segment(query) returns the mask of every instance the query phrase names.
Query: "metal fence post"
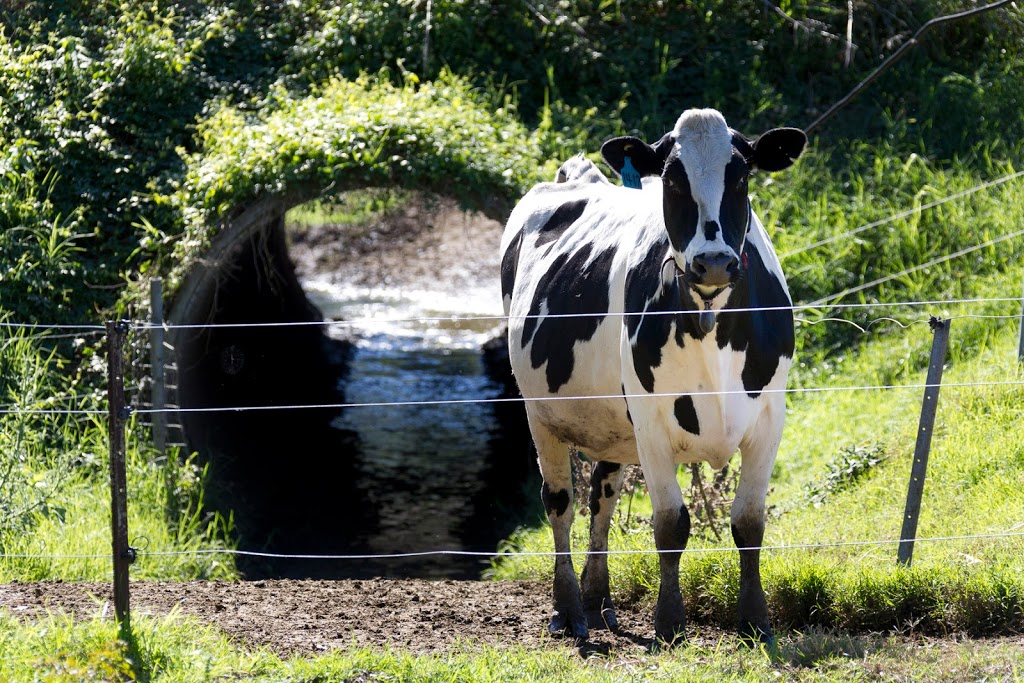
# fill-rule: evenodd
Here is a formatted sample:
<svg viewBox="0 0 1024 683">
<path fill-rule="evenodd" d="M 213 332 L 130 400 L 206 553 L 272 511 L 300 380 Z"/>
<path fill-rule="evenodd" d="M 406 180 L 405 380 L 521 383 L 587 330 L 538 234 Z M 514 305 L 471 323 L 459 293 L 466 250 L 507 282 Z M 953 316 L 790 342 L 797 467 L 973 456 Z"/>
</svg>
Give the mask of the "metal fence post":
<svg viewBox="0 0 1024 683">
<path fill-rule="evenodd" d="M 166 388 L 163 313 L 162 278 L 151 278 L 150 284 L 151 323 L 150 330 L 150 355 L 152 380 L 151 389 L 152 426 L 154 445 L 160 456 L 165 456 L 167 439 L 167 417 L 164 411 L 166 406 Z"/>
<path fill-rule="evenodd" d="M 907 567 L 911 564 L 930 448 L 935 419 L 943 369 L 946 358 L 948 346 L 950 320 L 942 320 L 932 316 L 930 323 L 933 334 L 933 340 L 924 396 L 914 454 L 898 551 L 898 563 Z"/>
<path fill-rule="evenodd" d="M 108 426 L 110 463 L 113 570 L 113 590 L 116 619 L 123 629 L 128 628 L 130 619 L 129 602 L 129 566 L 134 559 L 135 551 L 128 545 L 127 493 L 125 455 L 125 424 L 131 413 L 131 409 L 125 402 L 123 342 L 128 326 L 126 321 L 106 321 L 108 355 Z"/>
<path fill-rule="evenodd" d="M 1024 362 L 1024 291 L 1022 291 L 1022 306 L 1020 319 L 1018 353 L 1018 362 Z"/>
</svg>

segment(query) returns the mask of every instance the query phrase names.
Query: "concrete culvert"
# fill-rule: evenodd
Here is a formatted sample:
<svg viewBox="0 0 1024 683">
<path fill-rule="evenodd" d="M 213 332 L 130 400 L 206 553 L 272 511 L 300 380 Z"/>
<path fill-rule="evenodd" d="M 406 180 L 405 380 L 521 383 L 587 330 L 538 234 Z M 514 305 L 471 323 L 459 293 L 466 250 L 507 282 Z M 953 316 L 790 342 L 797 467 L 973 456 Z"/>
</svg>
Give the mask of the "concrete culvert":
<svg viewBox="0 0 1024 683">
<path fill-rule="evenodd" d="M 290 408 L 279 406 L 358 404 L 501 398 L 518 395 L 503 357 L 497 255 L 502 224 L 485 216 L 463 212 L 449 199 L 390 190 L 350 192 L 333 201 L 296 206 L 274 198 L 253 204 L 216 238 L 207 258 L 193 267 L 171 310 L 171 324 L 215 326 L 174 331 L 178 367 L 181 408 L 267 407 L 263 410 L 186 412 L 181 415 L 190 446 L 211 469 L 210 506 L 234 514 L 239 549 L 284 554 L 341 555 L 456 550 L 491 551 L 514 528 L 540 519 L 536 492 L 539 485 L 521 403 Z M 360 578 L 378 576 L 473 578 L 487 565 L 484 558 L 437 556 L 386 560 L 238 558 L 247 577 Z M 314 323 L 324 320 L 338 324 L 231 326 L 242 323 Z M 468 322 L 464 317 L 495 315 L 491 320 Z"/>
</svg>

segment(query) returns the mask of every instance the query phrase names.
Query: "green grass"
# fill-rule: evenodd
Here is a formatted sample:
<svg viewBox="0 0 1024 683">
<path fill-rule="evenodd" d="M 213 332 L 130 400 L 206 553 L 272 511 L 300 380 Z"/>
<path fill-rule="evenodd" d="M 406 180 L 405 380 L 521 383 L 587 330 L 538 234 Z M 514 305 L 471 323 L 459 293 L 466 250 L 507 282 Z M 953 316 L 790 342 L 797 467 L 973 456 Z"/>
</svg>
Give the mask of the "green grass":
<svg viewBox="0 0 1024 683">
<path fill-rule="evenodd" d="M 242 648 L 203 624 L 173 615 L 163 618 L 135 618 L 130 636 L 122 641 L 112 621 L 97 619 L 73 620 L 58 613 L 23 622 L 0 614 L 0 679 L 13 683 L 28 682 L 137 681 L 187 683 L 242 680 L 305 683 L 335 681 L 455 681 L 487 683 L 523 681 L 617 682 L 627 680 L 664 681 L 730 680 L 734 681 L 977 680 L 1020 681 L 1024 658 L 1018 642 L 998 639 L 985 641 L 926 640 L 888 636 L 854 636 L 818 629 L 784 636 L 774 653 L 740 647 L 736 638 L 696 636 L 691 643 L 660 653 L 629 652 L 579 658 L 569 644 L 555 641 L 537 650 L 514 645 L 498 648 L 466 642 L 449 653 L 419 655 L 385 647 L 369 648 L 355 647 L 318 656 L 283 658 L 266 650 Z"/>
<path fill-rule="evenodd" d="M 861 631 L 916 628 L 930 633 L 961 632 L 976 634 L 1018 632 L 1024 624 L 1024 537 L 917 543 L 912 568 L 897 568 L 895 541 L 899 536 L 923 388 L 829 392 L 794 393 L 774 476 L 765 542 L 766 546 L 798 546 L 881 540 L 884 544 L 771 550 L 762 554 L 762 569 L 772 615 L 778 626 L 800 629 L 815 626 Z M 919 538 L 997 534 L 1024 530 L 1024 385 L 951 387 L 957 383 L 1021 381 L 1024 376 L 1016 358 L 1019 305 L 1001 304 L 1005 319 L 971 318 L 978 306 L 952 306 L 938 313 L 951 317 L 951 354 L 943 383 L 918 533 Z M 830 388 L 923 383 L 931 335 L 926 323 L 875 331 L 857 354 L 833 363 L 827 372 L 816 373 L 817 387 Z M 738 561 L 726 530 L 722 543 L 703 537 L 693 539 L 682 561 L 684 599 L 697 622 L 732 627 L 737 597 Z M 613 591 L 619 601 L 651 603 L 659 581 L 655 556 L 648 552 L 610 558 Z M 647 498 L 639 495 L 621 504 L 611 543 L 612 550 L 652 550 Z M 495 578 L 551 578 L 551 560 L 546 557 L 516 557 L 501 561 L 491 572 Z M 527 551 L 551 551 L 550 531 L 545 527 L 517 534 L 509 546 Z M 851 453 L 874 452 L 879 462 L 858 472 L 857 479 L 835 486 L 836 472 L 850 467 Z M 574 547 L 585 548 L 586 521 L 577 521 Z M 1016 268 L 1000 282 L 1016 289 L 1022 273 Z M 624 524 L 625 507 L 631 507 L 632 524 Z M 689 474 L 680 472 L 681 484 L 689 485 Z"/>
<path fill-rule="evenodd" d="M 1024 237 L 1016 237 L 913 272 L 906 272 L 955 252 L 1020 232 L 1024 223 L 1024 176 L 906 215 L 902 214 L 1020 171 L 1020 149 L 995 159 L 991 148 L 979 146 L 969 158 L 939 161 L 903 152 L 889 143 L 857 143 L 841 150 L 813 147 L 789 170 L 775 175 L 762 175 L 752 191 L 752 205 L 761 217 L 780 256 L 794 300 L 799 304 L 827 299 L 829 303 L 890 303 L 978 297 L 996 279 L 1013 269 L 1024 257 Z M 800 357 L 816 368 L 824 358 L 847 352 L 861 337 L 853 326 L 818 325 L 802 329 Z M 916 316 L 918 311 L 907 306 L 870 309 L 864 318 Z M 830 313 L 825 305 L 818 310 L 799 314 L 810 322 Z M 842 292 L 876 280 L 892 277 L 875 286 L 838 297 Z M 846 234 L 878 221 L 886 222 L 850 235 Z M 1018 294 L 1019 284 L 997 295 Z"/>
<path fill-rule="evenodd" d="M 399 208 L 409 199 L 408 193 L 390 188 L 369 188 L 345 193 L 332 200 L 316 200 L 302 204 L 291 209 L 286 213 L 285 221 L 290 230 L 329 224 L 343 224 L 347 226 L 359 226 L 378 218 L 381 214 Z"/>
<path fill-rule="evenodd" d="M 0 413 L 0 581 L 71 580 L 108 580 L 112 574 L 110 525 L 109 450 L 105 416 L 60 412 L 98 409 L 103 399 L 85 388 L 78 375 L 68 372 L 60 356 L 44 346 L 50 341 L 5 329 L 6 337 L 0 340 L 0 366 L 3 370 L 1 401 L 9 412 Z M 234 563 L 216 555 L 187 554 L 194 550 L 212 550 L 227 547 L 231 522 L 206 510 L 203 502 L 206 473 L 193 460 L 173 450 L 162 458 L 150 448 L 148 434 L 130 424 L 126 437 L 130 544 L 146 552 L 132 570 L 134 579 L 236 578 Z M 157 555 L 163 551 L 178 551 L 186 554 Z"/>
</svg>

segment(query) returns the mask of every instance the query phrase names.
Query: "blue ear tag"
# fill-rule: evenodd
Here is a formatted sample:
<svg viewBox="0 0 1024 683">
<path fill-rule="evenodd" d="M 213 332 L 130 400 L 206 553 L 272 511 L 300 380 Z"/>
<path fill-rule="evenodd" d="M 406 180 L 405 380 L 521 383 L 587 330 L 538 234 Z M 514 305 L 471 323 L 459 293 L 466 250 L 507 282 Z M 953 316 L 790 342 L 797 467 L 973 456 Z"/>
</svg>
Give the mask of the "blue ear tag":
<svg viewBox="0 0 1024 683">
<path fill-rule="evenodd" d="M 633 166 L 631 162 L 631 157 L 625 155 L 623 167 L 620 174 L 623 182 L 623 186 L 635 189 L 642 189 L 641 176 Z"/>
</svg>

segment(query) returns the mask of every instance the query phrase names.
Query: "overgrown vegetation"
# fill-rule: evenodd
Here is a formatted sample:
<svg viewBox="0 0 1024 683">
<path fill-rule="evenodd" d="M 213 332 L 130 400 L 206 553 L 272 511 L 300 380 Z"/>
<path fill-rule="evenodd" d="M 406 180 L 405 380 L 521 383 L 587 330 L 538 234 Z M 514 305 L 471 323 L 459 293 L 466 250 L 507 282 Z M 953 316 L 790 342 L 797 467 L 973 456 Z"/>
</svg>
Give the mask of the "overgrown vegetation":
<svg viewBox="0 0 1024 683">
<path fill-rule="evenodd" d="M 172 288 L 232 212 L 268 193 L 330 201 L 342 191 L 371 187 L 440 191 L 495 214 L 567 156 L 629 130 L 655 139 L 689 106 L 715 106 L 744 132 L 809 123 L 930 18 L 964 8 L 953 0 L 906 0 L 896 3 L 780 3 L 799 28 L 762 3 L 573 0 L 500 3 L 435 0 L 427 45 L 426 3 L 409 1 L 174 2 L 19 0 L 0 9 L 0 520 L 0 551 L 6 554 L 104 554 L 109 546 L 104 490 L 105 427 L 102 415 L 71 416 L 25 410 L 95 410 L 103 363 L 93 336 L 42 335 L 9 323 L 87 324 L 131 309 L 142 276 L 168 274 Z M 777 245 L 797 303 L 821 302 L 802 311 L 794 388 L 890 385 L 916 381 L 929 356 L 926 314 L 955 315 L 949 381 L 1020 379 L 1012 358 L 1014 305 L 998 300 L 956 307 L 891 304 L 1015 295 L 1020 292 L 1024 178 L 966 195 L 979 184 L 1020 171 L 1024 136 L 1024 12 L 1014 6 L 938 30 L 814 138 L 809 154 L 784 175 L 758 178 L 752 201 Z M 774 617 L 784 625 L 997 633 L 1021 628 L 1021 540 L 1013 537 L 920 545 L 913 570 L 895 569 L 889 545 L 766 553 L 765 576 Z M 774 481 L 768 543 L 786 545 L 894 537 L 919 398 L 910 391 L 796 394 Z M 1020 386 L 946 388 L 920 535 L 952 536 L 1013 531 L 1024 515 Z M 230 521 L 207 515 L 203 507 L 203 473 L 185 453 L 163 459 L 131 440 L 132 526 L 155 549 L 219 548 L 229 543 Z M 87 670 L 125 678 L 188 666 L 180 645 L 160 644 L 127 674 L 124 650 L 110 646 L 106 626 L 53 623 L 46 667 L 56 681 Z M 730 625 L 735 599 L 735 552 L 718 552 L 713 505 L 703 534 L 684 562 L 687 601 L 696 620 Z M 360 664 L 281 663 L 232 652 L 210 639 L 208 665 L 270 677 L 360 676 L 366 661 L 407 672 L 403 656 L 354 654 Z M 0 564 L 0 579 L 105 578 L 107 559 L 7 560 Z M 232 577 L 235 569 L 215 556 L 169 557 L 135 565 L 135 578 Z M 621 601 L 646 601 L 658 575 L 652 555 L 616 556 L 612 580 Z M 640 488 L 612 547 L 650 550 Z M 548 577 L 548 560 L 502 561 L 496 576 Z M 0 645 L 16 644 L 29 662 L 26 628 L 7 620 L 0 632 Z M 569 675 L 541 656 L 537 676 L 605 676 L 588 665 Z M 760 660 L 721 673 L 761 680 L 771 674 Z M 530 549 L 547 549 L 543 529 L 511 541 Z M 153 624 L 152 642 L 180 637 L 176 625 Z M 493 671 L 487 655 L 450 665 Z M 927 210 L 894 216 L 959 193 L 965 195 Z M 872 304 L 850 312 L 829 309 L 834 302 Z M 855 48 L 849 65 L 844 37 L 848 19 Z M 804 666 L 817 655 L 799 651 L 790 666 Z"/>
<path fill-rule="evenodd" d="M 89 352 L 85 365 L 73 369 L 55 350 L 47 348 L 51 336 L 16 328 L 0 345 L 0 531 L 0 581 L 61 579 L 70 580 L 105 580 L 110 574 L 110 533 L 109 454 L 104 403 L 84 379 L 104 362 Z M 231 522 L 207 511 L 203 504 L 205 476 L 192 457 L 158 457 L 133 431 L 129 431 L 127 461 L 130 486 L 129 520 L 134 542 L 149 551 L 180 551 L 181 555 L 148 554 L 132 570 L 135 578 L 230 578 L 238 576 L 231 561 L 215 554 L 196 554 L 189 551 L 226 549 Z M 85 336 L 78 338 L 78 346 L 85 346 Z"/>
<path fill-rule="evenodd" d="M 47 223 L 55 235 L 86 248 L 67 263 L 38 265 L 33 286 L 50 285 L 67 295 L 52 302 L 4 297 L 4 307 L 45 320 L 85 319 L 133 296 L 119 289 L 145 269 L 166 271 L 201 252 L 205 241 L 178 237 L 185 231 L 216 230 L 218 217 L 257 194 L 282 191 L 333 192 L 370 183 L 445 190 L 471 202 L 492 194 L 508 201 L 537 179 L 550 177 L 544 166 L 581 149 L 593 151 L 607 135 L 634 129 L 656 138 L 689 106 L 716 106 L 738 128 L 753 134 L 771 125 L 804 125 L 854 84 L 928 18 L 962 8 L 953 0 L 911 0 L 882 8 L 872 3 L 787 3 L 785 9 L 801 28 L 759 3 L 609 3 L 592 0 L 504 4 L 433 1 L 428 50 L 424 2 L 293 2 L 256 6 L 246 1 L 133 3 L 121 1 L 48 3 L 26 0 L 0 11 L 0 167 L 6 179 L 1 195 L 22 199 L 0 216 L 0 229 Z M 1024 14 L 1012 7 L 940 29 L 816 136 L 815 152 L 775 186 L 764 212 L 780 232 L 783 252 L 1007 171 L 1019 157 L 1024 131 L 1019 44 L 1024 40 Z M 971 237 L 934 210 L 906 223 L 924 239 L 893 239 L 843 242 L 841 260 L 805 254 L 794 262 L 796 294 L 808 300 L 834 294 L 879 268 L 915 264 L 923 253 L 950 253 Z M 8 236 L 0 260 L 25 246 Z M 852 62 L 841 38 L 851 18 Z"/>
</svg>

